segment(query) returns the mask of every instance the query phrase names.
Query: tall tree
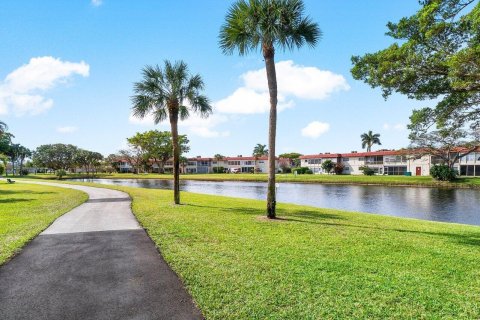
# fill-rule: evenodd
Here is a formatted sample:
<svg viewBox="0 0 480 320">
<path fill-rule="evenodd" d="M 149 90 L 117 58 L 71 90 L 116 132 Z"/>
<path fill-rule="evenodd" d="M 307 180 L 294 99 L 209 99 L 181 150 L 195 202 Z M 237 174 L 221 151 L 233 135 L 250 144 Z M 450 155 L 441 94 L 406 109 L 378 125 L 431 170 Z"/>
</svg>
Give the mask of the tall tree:
<svg viewBox="0 0 480 320">
<path fill-rule="evenodd" d="M 361 137 L 362 147 L 363 148 L 367 147 L 367 152 L 371 152 L 371 148 L 373 144 L 381 145 L 380 138 L 380 134 L 376 133 L 375 135 L 371 130 L 366 133 L 364 133 L 359 137 Z"/>
<path fill-rule="evenodd" d="M 183 120 L 189 117 L 190 113 L 194 112 L 199 114 L 203 117 L 207 117 L 212 113 L 212 108 L 207 97 L 200 93 L 204 88 L 204 83 L 200 75 L 191 75 L 185 62 L 181 61 L 173 63 L 165 60 L 163 69 L 158 66 L 147 66 L 142 70 L 143 77 L 142 81 L 134 83 L 134 92 L 135 94 L 132 98 L 133 105 L 132 110 L 135 117 L 143 118 L 153 113 L 155 124 L 160 123 L 168 118 L 170 123 L 173 143 L 173 162 L 174 184 L 174 204 L 180 204 L 179 174 L 179 167 L 180 153 L 178 127 L 178 119 Z"/>
<path fill-rule="evenodd" d="M 304 15 L 304 4 L 302 0 L 239 0 L 232 5 L 227 13 L 226 20 L 220 31 L 220 46 L 225 54 L 232 54 L 236 49 L 242 56 L 260 48 L 265 62 L 270 99 L 269 134 L 269 172 L 267 200 L 267 216 L 274 219 L 276 214 L 275 173 L 275 154 L 277 111 L 277 83 L 274 57 L 276 48 L 291 50 L 295 48 L 299 48 L 306 44 L 313 48 L 321 36 L 321 32 L 317 24 L 311 21 L 309 17 Z"/>
<path fill-rule="evenodd" d="M 19 174 L 22 175 L 23 175 L 23 171 L 24 163 L 25 159 L 31 157 L 32 155 L 32 151 L 29 149 L 25 147 L 20 145 L 18 149 L 18 153 L 19 169 Z"/>
<path fill-rule="evenodd" d="M 8 129 L 8 127 L 6 123 L 2 121 L 0 121 L 0 138 Z"/>
<path fill-rule="evenodd" d="M 436 106 L 413 111 L 409 128 L 413 131 L 425 132 L 435 124 L 437 128 L 448 127 L 461 127 L 469 125 L 473 129 L 480 127 L 480 3 L 475 0 L 420 0 L 421 9 L 411 17 L 403 18 L 397 23 L 389 22 L 387 35 L 397 41 L 385 49 L 372 53 L 352 57 L 353 67 L 351 71 L 354 78 L 365 82 L 374 88 L 380 87 L 385 98 L 396 92 L 418 100 L 432 99 Z"/>
</svg>

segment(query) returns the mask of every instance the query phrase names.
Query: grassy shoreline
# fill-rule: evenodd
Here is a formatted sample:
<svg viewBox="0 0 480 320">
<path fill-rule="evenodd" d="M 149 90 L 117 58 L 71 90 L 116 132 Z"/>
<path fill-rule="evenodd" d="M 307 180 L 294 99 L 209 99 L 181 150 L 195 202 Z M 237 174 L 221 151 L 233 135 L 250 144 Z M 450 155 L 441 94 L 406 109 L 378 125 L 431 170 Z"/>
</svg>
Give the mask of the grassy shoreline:
<svg viewBox="0 0 480 320">
<path fill-rule="evenodd" d="M 264 202 L 260 201 L 182 192 L 182 206 L 172 206 L 172 192 L 167 190 L 134 188 L 86 183 L 77 183 L 126 191 L 133 199 L 132 208 L 136 216 L 169 264 L 183 281 L 207 319 L 314 319 L 325 318 L 382 319 L 443 318 L 468 319 L 480 317 L 480 227 L 418 220 L 285 204 L 278 204 L 278 213 L 283 219 L 274 221 L 264 219 Z"/>
<path fill-rule="evenodd" d="M 42 186 L 24 183 L 7 184 L 6 182 L 0 180 L 0 266 L 20 251 L 20 249 L 50 225 L 56 219 L 67 212 L 86 201 L 88 197 L 86 193 L 77 190 L 46 186 Z"/>
<path fill-rule="evenodd" d="M 341 175 L 301 175 L 295 176 L 292 174 L 278 174 L 276 178 L 277 182 L 292 183 L 344 184 L 357 185 L 379 185 L 390 186 L 429 187 L 452 188 L 469 188 L 480 189 L 480 178 L 472 177 L 462 177 L 453 182 L 443 182 L 437 181 L 429 177 L 386 176 Z M 266 182 L 269 177 L 265 174 L 188 174 L 179 176 L 181 180 L 218 181 L 236 181 L 259 182 Z M 174 178 L 169 174 L 98 174 L 93 177 L 107 179 L 157 179 L 170 180 Z M 55 175 L 30 175 L 23 178 L 30 179 L 56 179 Z M 91 176 L 71 174 L 64 178 L 69 179 L 78 179 L 93 178 Z"/>
</svg>

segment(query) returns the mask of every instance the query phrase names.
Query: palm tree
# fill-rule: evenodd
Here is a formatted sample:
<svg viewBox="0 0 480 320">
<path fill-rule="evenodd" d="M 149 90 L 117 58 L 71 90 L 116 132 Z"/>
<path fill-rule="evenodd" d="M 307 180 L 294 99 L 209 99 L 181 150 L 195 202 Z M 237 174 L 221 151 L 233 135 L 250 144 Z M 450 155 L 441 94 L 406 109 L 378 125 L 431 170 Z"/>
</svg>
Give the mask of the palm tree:
<svg viewBox="0 0 480 320">
<path fill-rule="evenodd" d="M 269 134 L 269 172 L 267 200 L 267 217 L 275 218 L 276 201 L 275 196 L 275 153 L 277 110 L 277 85 L 275 63 L 274 59 L 276 47 L 290 50 L 301 47 L 306 44 L 313 48 L 321 36 L 321 32 L 317 24 L 311 21 L 308 16 L 304 16 L 304 4 L 302 0 L 239 0 L 230 7 L 225 23 L 220 29 L 220 46 L 225 54 L 231 54 L 236 50 L 242 55 L 261 48 L 265 63 L 270 99 Z"/>
<path fill-rule="evenodd" d="M 225 159 L 225 156 L 224 156 L 220 154 L 216 154 L 215 153 L 214 158 L 217 163 L 217 170 L 216 170 L 218 174 L 218 166 L 219 168 L 218 162 Z"/>
<path fill-rule="evenodd" d="M 268 156 L 268 150 L 266 145 L 258 144 L 254 147 L 252 155 L 255 159 L 255 164 L 254 173 L 256 173 L 257 169 L 257 162 L 258 158 L 264 156 Z"/>
<path fill-rule="evenodd" d="M 372 145 L 377 144 L 377 145 L 381 145 L 380 139 L 380 134 L 376 133 L 375 135 L 371 130 L 367 132 L 369 133 L 364 133 L 360 136 L 361 138 L 362 144 L 362 148 L 368 147 L 367 148 L 367 152 L 370 152 L 371 150 Z"/>
<path fill-rule="evenodd" d="M 2 121 L 0 121 L 0 138 L 8 129 L 8 127 L 6 123 Z"/>
<path fill-rule="evenodd" d="M 174 200 L 175 204 L 180 204 L 179 176 L 179 163 L 180 155 L 178 125 L 178 119 L 183 120 L 189 117 L 191 111 L 199 114 L 203 117 L 207 117 L 212 113 L 212 108 L 207 97 L 199 92 L 204 89 L 204 83 L 200 75 L 191 75 L 185 62 L 179 60 L 173 64 L 166 60 L 163 69 L 158 66 L 146 66 L 142 71 L 143 77 L 142 81 L 134 83 L 134 91 L 135 95 L 132 98 L 133 105 L 132 110 L 135 117 L 143 118 L 151 114 L 153 115 L 155 124 L 162 122 L 168 118 L 170 123 L 173 143 L 173 162 L 174 184 Z"/>
</svg>

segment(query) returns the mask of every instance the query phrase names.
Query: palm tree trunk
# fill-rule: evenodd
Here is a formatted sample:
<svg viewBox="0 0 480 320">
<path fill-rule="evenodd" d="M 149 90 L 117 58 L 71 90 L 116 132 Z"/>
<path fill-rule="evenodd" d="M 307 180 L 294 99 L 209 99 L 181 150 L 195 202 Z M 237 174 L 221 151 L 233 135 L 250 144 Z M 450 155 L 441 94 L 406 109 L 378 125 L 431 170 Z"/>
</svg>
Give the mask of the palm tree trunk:
<svg viewBox="0 0 480 320">
<path fill-rule="evenodd" d="M 273 220 L 276 216 L 276 201 L 275 178 L 275 156 L 276 134 L 277 112 L 277 87 L 276 72 L 274 58 L 274 50 L 273 46 L 263 46 L 263 53 L 265 60 L 267 78 L 269 90 L 270 98 L 269 132 L 269 138 L 268 136 L 269 145 L 268 164 L 269 174 L 267 192 L 267 217 Z"/>
<path fill-rule="evenodd" d="M 180 204 L 179 176 L 179 161 L 180 156 L 178 130 L 178 111 L 170 111 L 169 115 L 170 119 L 172 138 L 173 146 L 173 165 L 174 187 L 174 204 Z"/>
</svg>

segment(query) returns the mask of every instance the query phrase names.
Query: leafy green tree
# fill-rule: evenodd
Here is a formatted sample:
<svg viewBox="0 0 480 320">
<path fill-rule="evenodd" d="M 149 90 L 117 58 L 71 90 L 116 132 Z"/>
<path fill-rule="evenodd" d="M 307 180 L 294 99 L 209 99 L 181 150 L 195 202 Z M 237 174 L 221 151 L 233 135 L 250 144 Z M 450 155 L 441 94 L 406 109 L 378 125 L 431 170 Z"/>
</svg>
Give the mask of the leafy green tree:
<svg viewBox="0 0 480 320">
<path fill-rule="evenodd" d="M 0 162 L 4 169 L 5 174 L 8 175 L 6 171 L 6 169 L 8 161 L 8 156 L 4 155 L 6 154 L 0 153 Z"/>
<path fill-rule="evenodd" d="M 103 155 L 97 152 L 87 151 L 89 150 L 78 149 L 75 154 L 74 159 L 75 165 L 84 169 L 87 174 L 87 177 L 95 168 L 95 172 L 96 170 L 100 164 L 103 159 Z"/>
<path fill-rule="evenodd" d="M 262 157 L 263 156 L 268 156 L 268 150 L 266 145 L 258 144 L 254 147 L 252 154 L 255 160 L 255 166 L 254 173 L 255 173 L 259 170 L 257 166 L 258 158 Z"/>
<path fill-rule="evenodd" d="M 219 165 L 218 163 L 226 158 L 226 157 L 220 154 L 216 154 L 215 153 L 214 158 L 217 163 L 216 169 L 217 167 L 216 173 L 220 173 L 218 171 Z"/>
<path fill-rule="evenodd" d="M 167 161 L 173 157 L 173 141 L 171 133 L 167 131 L 150 130 L 142 133 L 137 133 L 132 137 L 127 139 L 130 144 L 142 149 L 145 153 L 145 157 L 157 164 L 160 173 L 164 173 L 164 167 Z M 179 135 L 179 142 L 180 154 L 188 153 L 190 149 L 189 144 L 188 146 L 189 141 L 186 135 Z"/>
<path fill-rule="evenodd" d="M 418 100 L 432 99 L 437 106 L 414 110 L 409 127 L 412 131 L 425 131 L 434 125 L 440 128 L 447 126 L 463 127 L 469 124 L 472 129 L 480 127 L 480 3 L 475 0 L 420 0 L 422 7 L 416 14 L 402 19 L 397 23 L 389 22 L 387 35 L 397 41 L 385 49 L 372 53 L 352 57 L 353 67 L 351 71 L 354 78 L 365 82 L 374 88 L 378 87 L 382 89 L 385 98 L 396 92 Z"/>
<path fill-rule="evenodd" d="M 361 137 L 362 147 L 363 148 L 367 147 L 367 152 L 371 152 L 371 148 L 373 144 L 381 145 L 380 136 L 380 134 L 376 133 L 375 135 L 371 130 L 366 133 L 364 133 L 359 137 Z"/>
<path fill-rule="evenodd" d="M 334 168 L 336 164 L 330 160 L 325 160 L 321 165 L 321 166 L 326 173 L 330 173 Z"/>
<path fill-rule="evenodd" d="M 4 135 L 7 132 L 8 128 L 7 124 L 5 122 L 1 121 L 0 122 L 0 137 Z"/>
<path fill-rule="evenodd" d="M 25 147 L 20 145 L 17 151 L 17 153 L 19 164 L 19 174 L 22 175 L 23 175 L 23 171 L 24 163 L 25 159 L 31 157 L 32 155 L 32 151 Z"/>
<path fill-rule="evenodd" d="M 311 47 L 315 46 L 321 35 L 321 31 L 316 23 L 312 22 L 310 18 L 304 15 L 304 4 L 302 0 L 238 0 L 230 8 L 227 14 L 225 23 L 220 29 L 220 46 L 225 54 L 232 54 L 236 49 L 240 55 L 245 55 L 260 48 L 265 62 L 270 99 L 269 134 L 269 173 L 267 197 L 267 216 L 274 219 L 276 215 L 275 174 L 275 156 L 277 109 L 277 82 L 274 56 L 276 48 L 291 50 L 295 48 L 299 48 L 306 44 Z"/>
<path fill-rule="evenodd" d="M 300 162 L 300 156 L 304 155 L 299 153 L 293 152 L 290 153 L 284 153 L 279 155 L 280 159 L 281 158 L 289 159 L 290 163 L 290 165 L 295 167 L 299 167 L 301 163 Z"/>
<path fill-rule="evenodd" d="M 78 148 L 76 146 L 69 144 L 48 144 L 37 147 L 33 154 L 32 160 L 37 167 L 41 167 L 48 168 L 54 170 L 67 170 L 75 167 L 75 156 L 77 152 Z"/>
<path fill-rule="evenodd" d="M 143 80 L 134 84 L 134 91 L 135 95 L 132 98 L 133 105 L 132 110 L 135 117 L 143 118 L 153 113 L 155 124 L 160 123 L 168 118 L 170 123 L 173 143 L 174 198 L 175 204 L 180 204 L 179 169 L 180 147 L 178 129 L 178 119 L 183 120 L 188 118 L 191 112 L 199 113 L 203 118 L 208 116 L 212 113 L 212 108 L 207 97 L 200 93 L 204 88 L 204 83 L 200 75 L 190 75 L 187 65 L 182 60 L 173 64 L 169 61 L 165 61 L 163 69 L 158 66 L 147 66 L 142 70 L 143 76 Z"/>
<path fill-rule="evenodd" d="M 187 158 L 184 156 L 180 156 L 180 164 L 183 170 L 182 170 L 185 175 L 186 171 L 185 169 L 188 163 L 188 158 Z"/>
</svg>

